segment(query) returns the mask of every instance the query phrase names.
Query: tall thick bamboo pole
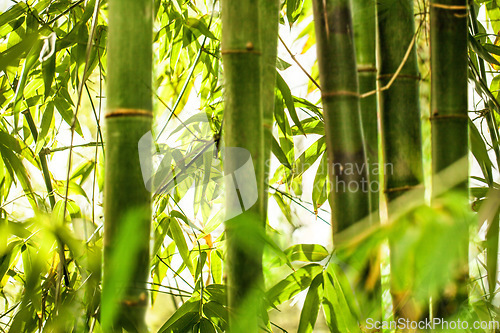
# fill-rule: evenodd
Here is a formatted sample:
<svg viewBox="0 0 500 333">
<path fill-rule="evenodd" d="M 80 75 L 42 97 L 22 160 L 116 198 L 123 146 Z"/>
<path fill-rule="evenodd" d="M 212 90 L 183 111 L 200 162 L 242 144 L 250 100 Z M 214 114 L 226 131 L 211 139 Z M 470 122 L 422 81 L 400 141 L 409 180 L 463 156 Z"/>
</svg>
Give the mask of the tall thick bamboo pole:
<svg viewBox="0 0 500 333">
<path fill-rule="evenodd" d="M 262 270 L 262 246 L 255 235 L 264 230 L 265 224 L 263 186 L 264 174 L 264 137 L 261 95 L 261 56 L 262 52 L 259 29 L 259 2 L 250 0 L 224 0 L 222 4 L 222 54 L 225 82 L 224 142 L 226 149 L 224 165 L 226 196 L 225 203 L 226 213 L 227 259 L 227 276 L 229 303 L 233 315 L 230 319 L 231 331 L 236 332 L 243 329 L 247 332 L 259 332 L 259 306 L 263 281 Z M 243 154 L 229 154 L 232 147 L 241 148 L 249 152 L 253 163 L 254 171 L 240 174 Z M 254 189 L 258 195 L 256 203 L 244 203 L 252 197 Z M 255 176 L 256 190 L 251 187 L 251 179 Z M 239 327 L 243 319 L 246 323 L 244 327 Z"/>
<path fill-rule="evenodd" d="M 148 300 L 146 286 L 149 270 L 149 254 L 151 211 L 151 194 L 146 190 L 140 165 L 138 147 L 139 139 L 151 130 L 152 118 L 152 20 L 153 12 L 151 0 L 109 0 L 109 32 L 107 61 L 108 65 L 106 128 L 105 192 L 104 197 L 105 220 L 104 241 L 103 295 L 120 295 L 118 302 L 120 307 L 116 322 L 104 324 L 114 326 L 104 328 L 108 331 L 112 330 L 121 331 L 122 327 L 130 331 L 137 332 L 145 331 L 144 315 Z M 112 259 L 118 256 L 114 250 L 124 247 L 127 251 L 127 262 L 120 263 L 129 267 L 130 278 L 124 281 L 118 276 L 119 266 Z M 121 235 L 123 239 L 118 239 L 117 235 Z M 101 313 L 108 310 L 103 308 Z"/>
<path fill-rule="evenodd" d="M 423 180 L 423 169 L 421 145 L 421 126 L 419 100 L 419 75 L 415 45 L 412 41 L 415 31 L 413 5 L 413 0 L 384 0 L 377 2 L 379 69 L 379 80 L 380 86 L 385 86 L 391 79 L 404 60 L 404 65 L 394 81 L 390 88 L 379 94 L 379 101 L 381 116 L 382 138 L 385 163 L 384 170 L 386 171 L 384 189 L 388 203 L 406 192 L 419 186 Z M 393 278 L 391 285 L 391 291 L 393 299 L 395 317 L 414 319 L 420 316 L 413 298 L 403 286 L 396 285 Z M 391 264 L 398 261 L 394 258 L 399 254 L 391 251 Z M 421 190 L 422 200 L 425 192 Z M 388 217 L 391 218 L 391 210 Z"/>
<path fill-rule="evenodd" d="M 376 90 L 377 83 L 376 50 L 376 13 L 374 0 L 356 0 L 352 2 L 353 6 L 353 25 L 356 54 L 356 58 L 358 75 L 359 91 L 362 94 Z M 379 161 L 378 156 L 378 131 L 377 108 L 377 95 L 373 94 L 364 98 L 360 99 L 360 106 L 368 168 L 368 178 L 371 184 L 379 183 L 378 174 L 374 173 L 378 166 Z M 374 186 L 370 188 L 370 212 L 378 211 L 379 199 L 379 195 L 378 186 Z"/>
<path fill-rule="evenodd" d="M 329 165 L 329 175 L 331 183 L 330 203 L 332 210 L 332 224 L 334 233 L 340 232 L 368 215 L 369 209 L 369 201 L 365 154 L 364 150 L 359 107 L 359 100 L 356 63 L 352 28 L 350 0 L 313 0 L 313 8 L 317 45 L 317 49 L 325 127 Z"/>
<path fill-rule="evenodd" d="M 465 163 L 456 176 L 461 182 L 452 190 L 460 192 L 466 201 L 468 197 L 468 165 L 467 160 L 468 150 L 468 101 L 467 97 L 468 59 L 467 32 L 467 12 L 468 4 L 466 0 L 431 0 L 430 7 L 431 84 L 431 120 L 432 142 L 432 171 L 433 177 L 432 192 L 442 192 L 442 182 L 439 178 L 439 172 L 453 164 L 461 160 Z M 437 316 L 443 318 L 456 313 L 461 305 L 467 301 L 468 253 L 468 237 L 466 233 L 456 246 L 462 254 L 462 259 L 459 265 L 461 271 L 458 279 L 455 283 L 457 292 L 452 295 L 442 296 L 437 305 Z"/>
<path fill-rule="evenodd" d="M 353 25 L 359 88 L 359 93 L 363 94 L 375 91 L 377 87 L 376 44 L 376 8 L 374 0 L 355 0 L 352 2 L 353 8 Z M 370 210 L 372 214 L 372 222 L 377 220 L 376 213 L 379 208 L 379 198 L 380 192 L 378 166 L 379 168 L 378 139 L 378 114 L 377 95 L 373 94 L 360 99 L 360 108 L 367 164 L 370 199 Z M 368 300 L 362 302 L 362 311 L 366 318 L 380 318 L 382 314 L 381 307 L 382 303 L 381 294 L 380 265 L 380 256 L 377 250 L 371 261 L 365 276 L 376 276 L 376 279 L 366 279 L 364 288 L 367 293 Z M 372 285 L 366 285 L 366 281 L 370 281 Z"/>
</svg>

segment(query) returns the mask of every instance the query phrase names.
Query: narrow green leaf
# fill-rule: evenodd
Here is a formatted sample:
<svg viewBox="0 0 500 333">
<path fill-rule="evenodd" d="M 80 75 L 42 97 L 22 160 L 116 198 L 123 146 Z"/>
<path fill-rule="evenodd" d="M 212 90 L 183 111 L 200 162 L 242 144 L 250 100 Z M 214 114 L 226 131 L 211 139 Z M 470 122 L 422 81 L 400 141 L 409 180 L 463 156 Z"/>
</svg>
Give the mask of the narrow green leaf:
<svg viewBox="0 0 500 333">
<path fill-rule="evenodd" d="M 25 2 L 19 2 L 0 15 L 0 27 L 22 16 L 26 11 L 28 7 Z"/>
<path fill-rule="evenodd" d="M 294 100 L 291 93 L 290 89 L 286 83 L 281 75 L 277 71 L 277 86 L 279 90 L 280 90 L 282 94 L 287 108 L 290 116 L 295 124 L 304 135 L 305 135 L 305 133 L 302 127 L 302 125 L 298 117 L 295 109 Z"/>
<path fill-rule="evenodd" d="M 336 332 L 340 333 L 349 332 L 361 332 L 354 314 L 352 312 L 348 305 L 344 291 L 340 284 L 334 264 L 330 263 L 326 270 L 323 272 L 324 284 L 324 293 L 322 303 L 326 321 L 331 332 Z"/>
<path fill-rule="evenodd" d="M 291 166 L 286 156 L 283 151 L 274 137 L 273 137 L 271 142 L 272 146 L 271 149 L 273 153 L 278 159 L 282 165 L 283 165 L 289 169 L 291 169 Z"/>
<path fill-rule="evenodd" d="M 326 201 L 328 197 L 328 193 L 327 189 L 328 185 L 327 183 L 328 179 L 328 167 L 329 167 L 328 163 L 327 154 L 323 153 L 319 166 L 316 173 L 313 185 L 312 196 L 312 200 L 315 210 L 322 206 Z"/>
<path fill-rule="evenodd" d="M 194 273 L 194 269 L 193 264 L 190 259 L 188 247 L 182 230 L 178 222 L 175 218 L 172 218 L 170 224 L 170 231 L 173 239 L 182 258 L 184 263 L 188 268 L 193 275 Z"/>
<path fill-rule="evenodd" d="M 297 333 L 309 333 L 313 332 L 314 328 L 318 315 L 322 297 L 323 289 L 323 274 L 319 273 L 312 281 L 307 294 L 301 313 L 298 330 Z"/>
<path fill-rule="evenodd" d="M 216 333 L 215 327 L 214 326 L 211 321 L 205 318 L 201 318 L 199 324 L 199 332 L 202 333 Z"/>
<path fill-rule="evenodd" d="M 500 66 L 500 63 L 482 46 L 469 32 L 469 44 L 476 54 L 483 59 L 488 62 L 492 64 L 494 64 Z"/>
<path fill-rule="evenodd" d="M 52 83 L 54 79 L 55 75 L 56 59 L 56 53 L 54 53 L 51 57 L 42 63 L 42 70 L 44 82 L 44 97 L 45 99 L 50 95 Z"/>
<path fill-rule="evenodd" d="M 214 40 L 218 40 L 208 28 L 204 22 L 198 19 L 191 17 L 186 20 L 185 24 L 191 28 L 193 28 L 197 30 L 203 34 L 205 36 Z"/>
<path fill-rule="evenodd" d="M 296 295 L 301 291 L 309 287 L 314 277 L 322 271 L 323 267 L 318 264 L 310 264 L 300 268 L 272 287 L 267 293 L 267 298 L 271 306 L 275 307 L 280 304 L 290 299 Z"/>
<path fill-rule="evenodd" d="M 289 22 L 290 26 L 294 21 L 294 17 L 293 15 L 296 9 L 298 8 L 299 0 L 287 0 L 286 2 L 287 8 L 286 12 L 287 14 L 287 18 Z"/>
<path fill-rule="evenodd" d="M 492 168 L 492 164 L 487 151 L 486 146 L 483 140 L 481 135 L 476 127 L 469 118 L 469 133 L 470 147 L 473 154 L 489 184 L 493 183 Z"/>
<path fill-rule="evenodd" d="M 65 99 L 64 98 L 56 97 L 54 100 L 54 104 L 57 110 L 65 122 L 70 126 L 71 126 L 73 119 L 74 115 L 71 104 Z M 83 133 L 79 122 L 77 118 L 75 125 L 75 130 L 79 135 L 83 137 Z"/>
<path fill-rule="evenodd" d="M 187 301 L 178 309 L 174 313 L 162 326 L 158 331 L 158 333 L 178 333 L 189 332 L 189 328 L 191 328 L 199 320 L 199 316 L 200 298 L 192 298 Z"/>
<path fill-rule="evenodd" d="M 223 330 L 226 330 L 228 326 L 228 311 L 226 307 L 217 302 L 213 301 L 209 301 L 203 305 L 203 312 L 209 319 Z"/>
</svg>

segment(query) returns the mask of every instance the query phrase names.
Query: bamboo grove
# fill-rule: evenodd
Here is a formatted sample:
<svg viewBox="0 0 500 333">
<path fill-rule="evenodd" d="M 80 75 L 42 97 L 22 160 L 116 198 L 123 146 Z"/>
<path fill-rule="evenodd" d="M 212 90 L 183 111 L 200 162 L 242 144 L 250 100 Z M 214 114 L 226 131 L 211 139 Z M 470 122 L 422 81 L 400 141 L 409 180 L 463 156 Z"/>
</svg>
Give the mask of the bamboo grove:
<svg viewBox="0 0 500 333">
<path fill-rule="evenodd" d="M 170 0 L 35 0 L 0 3 L 0 322 L 1 332 L 300 332 L 422 332 L 421 323 L 431 320 L 434 332 L 495 332 L 500 330 L 497 292 L 499 235 L 500 105 L 500 6 L 495 2 L 452 0 Z"/>
</svg>

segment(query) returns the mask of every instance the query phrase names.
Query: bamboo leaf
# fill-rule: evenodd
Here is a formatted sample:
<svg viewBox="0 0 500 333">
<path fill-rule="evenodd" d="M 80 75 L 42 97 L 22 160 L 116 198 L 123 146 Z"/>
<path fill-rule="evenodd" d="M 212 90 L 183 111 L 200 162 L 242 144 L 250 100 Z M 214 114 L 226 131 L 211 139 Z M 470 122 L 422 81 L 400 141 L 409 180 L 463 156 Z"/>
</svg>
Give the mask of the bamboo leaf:
<svg viewBox="0 0 500 333">
<path fill-rule="evenodd" d="M 293 226 L 294 226 L 292 217 L 291 212 L 290 205 L 286 204 L 283 199 L 283 197 L 281 193 L 276 192 L 276 193 L 273 194 L 273 198 L 275 199 L 283 214 L 286 218 L 289 223 Z"/>
<path fill-rule="evenodd" d="M 346 290 L 350 290 L 350 287 L 346 286 L 342 286 L 337 276 L 338 271 L 334 263 L 330 263 L 326 270 L 323 273 L 324 283 L 323 308 L 326 320 L 331 332 L 361 332 L 354 314 L 349 306 L 345 293 Z"/>
<path fill-rule="evenodd" d="M 46 143 L 46 138 L 48 134 L 50 129 L 52 128 L 54 117 L 53 118 L 54 110 L 54 106 L 53 102 L 49 102 L 45 108 L 43 114 L 41 123 L 41 127 L 36 144 L 35 153 L 38 154 L 42 148 L 43 148 Z"/>
<path fill-rule="evenodd" d="M 31 50 L 34 45 L 38 40 L 39 35 L 38 33 L 34 33 L 29 35 L 25 36 L 21 42 L 12 46 L 6 50 L 0 53 L 0 71 L 4 71 L 8 65 L 9 66 L 14 65 L 23 55 Z"/>
<path fill-rule="evenodd" d="M 172 218 L 170 224 L 170 232 L 172 237 L 183 260 L 183 262 L 188 268 L 193 275 L 194 273 L 194 269 L 193 264 L 190 259 L 188 246 L 187 246 L 185 238 L 182 230 L 179 224 L 175 218 Z"/>
<path fill-rule="evenodd" d="M 281 75 L 278 72 L 276 73 L 277 77 L 277 86 L 278 88 L 281 92 L 285 101 L 285 104 L 288 110 L 290 116 L 295 124 L 301 132 L 305 135 L 304 128 L 303 130 L 302 125 L 298 117 L 295 109 L 294 100 L 291 93 L 290 89 L 286 83 Z"/>
<path fill-rule="evenodd" d="M 323 274 L 318 274 L 312 281 L 307 294 L 301 313 L 298 330 L 297 333 L 309 333 L 313 332 L 314 328 L 318 315 L 319 309 L 321 302 L 323 290 Z"/>
<path fill-rule="evenodd" d="M 213 40 L 217 40 L 217 38 L 213 34 L 208 28 L 204 22 L 198 19 L 191 17 L 184 21 L 186 25 L 197 30 L 207 37 L 213 39 Z"/>
<path fill-rule="evenodd" d="M 324 204 L 328 197 L 328 193 L 327 189 L 328 185 L 327 183 L 328 177 L 329 167 L 326 153 L 323 153 L 318 169 L 316 173 L 313 185 L 312 196 L 312 200 L 315 211 Z"/>
<path fill-rule="evenodd" d="M 296 159 L 295 164 L 293 170 L 296 175 L 301 175 L 310 168 L 326 149 L 326 138 L 324 135 L 312 144 Z"/>
<path fill-rule="evenodd" d="M 21 2 L 17 3 L 11 7 L 6 11 L 0 15 L 0 27 L 22 16 L 26 11 L 28 7 L 25 2 Z"/>
<path fill-rule="evenodd" d="M 45 99 L 50 95 L 51 91 L 52 82 L 53 82 L 55 76 L 56 58 L 56 53 L 54 53 L 50 58 L 42 63 L 42 70 L 44 82 L 44 97 Z"/>
<path fill-rule="evenodd" d="M 271 142 L 272 146 L 271 149 L 274 155 L 277 157 L 281 164 L 289 169 L 291 169 L 291 166 L 286 156 L 279 145 L 275 138 L 273 137 Z"/>
<path fill-rule="evenodd" d="M 199 332 L 202 333 L 216 333 L 214 326 L 211 321 L 205 318 L 201 318 L 199 324 Z"/>
<path fill-rule="evenodd" d="M 482 46 L 469 32 L 469 44 L 476 54 L 483 59 L 488 62 L 495 65 L 500 66 L 500 63 Z"/>
<path fill-rule="evenodd" d="M 203 305 L 203 311 L 205 315 L 209 318 L 211 322 L 216 323 L 222 330 L 226 330 L 228 326 L 228 312 L 227 308 L 223 306 L 219 303 L 214 301 L 210 301 Z"/>
<path fill-rule="evenodd" d="M 54 100 L 54 104 L 57 110 L 65 122 L 70 126 L 71 126 L 73 120 L 74 114 L 71 108 L 72 108 L 70 103 L 65 99 L 64 98 L 56 97 Z M 83 137 L 83 133 L 79 122 L 77 118 L 75 125 L 75 130 L 79 135 Z"/>
<path fill-rule="evenodd" d="M 191 327 L 199 320 L 199 316 L 198 311 L 200 304 L 200 299 L 195 297 L 185 302 L 162 326 L 158 331 L 158 333 L 168 332 L 169 333 L 177 333 L 188 332 Z"/>
<path fill-rule="evenodd" d="M 329 253 L 325 247 L 321 245 L 317 244 L 298 244 L 290 247 L 285 251 L 285 255 L 292 261 L 317 262 L 321 261 L 327 257 Z"/>
<path fill-rule="evenodd" d="M 493 181 L 492 170 L 492 164 L 487 151 L 486 146 L 483 140 L 481 135 L 475 125 L 469 119 L 469 134 L 471 150 L 473 154 L 489 184 Z"/>
<path fill-rule="evenodd" d="M 316 275 L 320 274 L 323 268 L 320 264 L 310 264 L 300 268 L 272 287 L 267 293 L 267 298 L 271 306 L 274 307 L 290 299 L 309 286 Z"/>
</svg>

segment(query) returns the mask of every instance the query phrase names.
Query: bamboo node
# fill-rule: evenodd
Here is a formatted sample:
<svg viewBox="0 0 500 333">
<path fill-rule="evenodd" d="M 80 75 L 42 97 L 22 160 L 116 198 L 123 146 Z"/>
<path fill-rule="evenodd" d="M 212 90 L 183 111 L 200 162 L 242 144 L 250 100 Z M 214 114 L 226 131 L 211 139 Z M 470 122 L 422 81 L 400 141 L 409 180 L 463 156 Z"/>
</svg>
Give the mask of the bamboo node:
<svg viewBox="0 0 500 333">
<path fill-rule="evenodd" d="M 249 45 L 247 43 L 246 49 L 235 49 L 221 50 L 221 54 L 223 55 L 228 54 L 255 54 L 260 55 L 261 53 L 261 52 L 252 48 L 248 48 Z"/>
<path fill-rule="evenodd" d="M 387 188 L 383 191 L 386 193 L 398 192 L 403 191 L 408 191 L 414 189 L 423 188 L 423 185 L 421 184 L 417 184 L 419 185 L 409 185 L 398 187 L 391 188 Z"/>
<path fill-rule="evenodd" d="M 363 72 L 377 72 L 377 68 L 372 66 L 358 66 L 357 71 L 358 73 Z"/>
<path fill-rule="evenodd" d="M 152 118 L 154 116 L 153 115 L 152 111 L 145 110 L 141 109 L 128 109 L 124 108 L 122 109 L 114 109 L 107 113 L 106 112 L 105 118 L 118 117 L 135 116 L 139 116 Z"/>
<path fill-rule="evenodd" d="M 399 78 L 406 79 L 410 79 L 421 80 L 421 76 L 420 74 L 416 75 L 403 74 L 399 74 L 394 78 L 399 79 Z M 377 76 L 377 80 L 380 80 L 386 78 L 390 78 L 394 77 L 395 73 L 390 73 L 388 74 L 381 74 Z"/>
<path fill-rule="evenodd" d="M 430 121 L 435 120 L 445 119 L 454 120 L 460 120 L 467 119 L 469 118 L 467 114 L 447 114 L 443 115 L 435 114 L 429 117 Z"/>
<path fill-rule="evenodd" d="M 436 3 L 431 2 L 430 4 L 432 7 L 449 10 L 468 10 L 468 6 L 458 5 L 448 5 Z"/>
<path fill-rule="evenodd" d="M 340 91 L 322 92 L 321 94 L 322 98 L 334 97 L 339 96 L 346 96 L 359 97 L 359 93 L 351 91 L 339 90 Z"/>
</svg>

